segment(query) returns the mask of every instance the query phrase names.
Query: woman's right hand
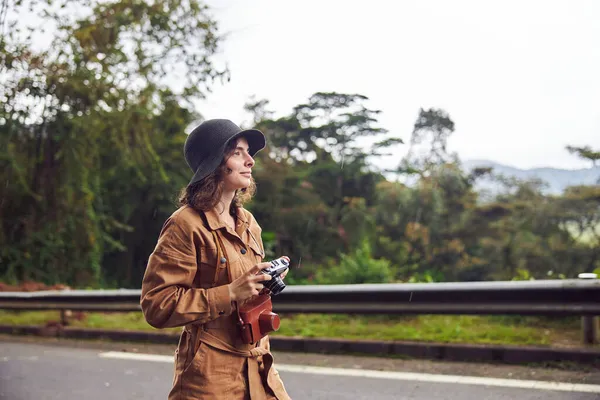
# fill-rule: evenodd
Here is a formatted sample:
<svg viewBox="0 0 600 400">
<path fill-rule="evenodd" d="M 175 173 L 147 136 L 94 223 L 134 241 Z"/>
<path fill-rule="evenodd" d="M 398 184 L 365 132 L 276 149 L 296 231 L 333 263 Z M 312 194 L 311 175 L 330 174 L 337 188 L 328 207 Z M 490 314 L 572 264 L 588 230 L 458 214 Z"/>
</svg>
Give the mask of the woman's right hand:
<svg viewBox="0 0 600 400">
<path fill-rule="evenodd" d="M 261 281 L 271 280 L 271 276 L 267 274 L 256 274 L 260 271 L 270 267 L 270 262 L 264 262 L 256 265 L 229 284 L 229 292 L 231 300 L 241 302 L 259 293 L 264 287 Z"/>
</svg>

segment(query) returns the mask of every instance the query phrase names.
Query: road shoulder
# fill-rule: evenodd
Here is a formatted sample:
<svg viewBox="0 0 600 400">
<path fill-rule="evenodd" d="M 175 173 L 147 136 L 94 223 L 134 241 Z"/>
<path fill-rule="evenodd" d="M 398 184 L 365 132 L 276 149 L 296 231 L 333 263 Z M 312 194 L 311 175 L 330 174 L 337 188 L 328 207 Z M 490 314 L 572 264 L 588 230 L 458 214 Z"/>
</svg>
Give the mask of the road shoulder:
<svg viewBox="0 0 600 400">
<path fill-rule="evenodd" d="M 473 363 L 392 358 L 345 355 L 335 355 L 300 353 L 278 352 L 274 348 L 275 363 L 336 368 L 346 368 L 419 373 L 485 377 L 493 378 L 514 379 L 587 384 L 600 384 L 600 369 L 589 365 L 579 365 L 567 363 L 556 363 L 552 365 L 541 366 L 537 365 L 510 365 L 487 363 Z M 48 338 L 32 336 L 21 336 L 0 334 L 0 342 L 7 343 L 28 343 L 41 345 L 89 349 L 101 352 L 110 351 L 115 351 L 150 354 L 173 355 L 176 346 L 159 344 L 118 342 L 56 338 Z"/>
</svg>

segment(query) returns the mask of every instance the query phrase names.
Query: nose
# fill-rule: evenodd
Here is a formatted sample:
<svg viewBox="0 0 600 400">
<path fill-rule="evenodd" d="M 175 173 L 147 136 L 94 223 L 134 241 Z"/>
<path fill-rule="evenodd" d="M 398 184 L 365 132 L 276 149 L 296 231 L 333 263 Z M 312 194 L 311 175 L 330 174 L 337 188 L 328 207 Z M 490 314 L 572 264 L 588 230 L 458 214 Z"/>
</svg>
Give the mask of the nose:
<svg viewBox="0 0 600 400">
<path fill-rule="evenodd" d="M 246 167 L 250 168 L 253 167 L 254 163 L 254 158 L 253 160 L 252 156 L 248 155 L 248 157 L 246 161 Z"/>
</svg>

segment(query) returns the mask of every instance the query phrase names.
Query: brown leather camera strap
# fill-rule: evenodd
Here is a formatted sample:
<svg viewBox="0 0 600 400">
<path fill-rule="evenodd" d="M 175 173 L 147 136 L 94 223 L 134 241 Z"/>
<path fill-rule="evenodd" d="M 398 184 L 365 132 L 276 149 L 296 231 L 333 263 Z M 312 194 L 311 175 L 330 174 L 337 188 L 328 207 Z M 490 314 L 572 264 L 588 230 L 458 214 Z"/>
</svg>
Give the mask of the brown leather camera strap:
<svg viewBox="0 0 600 400">
<path fill-rule="evenodd" d="M 217 252 L 217 257 L 216 263 L 217 263 L 213 280 L 212 287 L 216 287 L 215 286 L 218 280 L 219 273 L 223 258 L 225 261 L 228 277 L 230 284 L 232 281 L 231 270 L 229 260 L 224 246 L 221 238 L 218 232 L 214 230 L 210 230 L 215 241 Z M 237 315 L 238 321 L 243 324 L 243 321 L 239 312 L 239 308 L 237 303 L 236 301 L 233 302 Z"/>
<path fill-rule="evenodd" d="M 219 273 L 223 259 L 225 260 L 226 267 L 229 281 L 231 284 L 232 280 L 230 268 L 229 261 L 221 238 L 217 231 L 211 231 L 216 246 L 217 252 L 216 268 L 212 284 L 212 287 L 214 287 L 218 281 Z"/>
</svg>

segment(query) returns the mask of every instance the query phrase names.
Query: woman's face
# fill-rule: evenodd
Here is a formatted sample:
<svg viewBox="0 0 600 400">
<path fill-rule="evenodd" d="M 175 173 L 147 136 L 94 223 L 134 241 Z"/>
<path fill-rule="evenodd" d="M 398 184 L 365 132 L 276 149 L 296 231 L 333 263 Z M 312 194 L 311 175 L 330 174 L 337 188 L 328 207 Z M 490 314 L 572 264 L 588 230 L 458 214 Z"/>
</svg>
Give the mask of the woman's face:
<svg viewBox="0 0 600 400">
<path fill-rule="evenodd" d="M 239 138 L 232 153 L 225 157 L 228 157 L 225 164 L 226 171 L 224 175 L 225 191 L 234 191 L 240 189 L 246 188 L 250 186 L 252 177 L 251 172 L 255 162 L 248 152 L 249 148 L 246 138 Z"/>
</svg>

